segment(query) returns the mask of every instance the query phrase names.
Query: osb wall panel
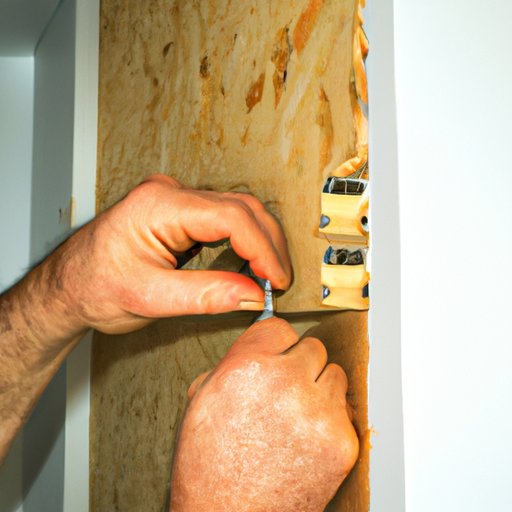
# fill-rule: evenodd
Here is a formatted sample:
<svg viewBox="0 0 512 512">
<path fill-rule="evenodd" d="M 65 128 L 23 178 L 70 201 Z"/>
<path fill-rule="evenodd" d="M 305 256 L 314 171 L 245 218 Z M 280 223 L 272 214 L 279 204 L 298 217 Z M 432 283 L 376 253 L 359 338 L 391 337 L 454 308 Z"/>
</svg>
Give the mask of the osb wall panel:
<svg viewBox="0 0 512 512">
<path fill-rule="evenodd" d="M 177 1 L 165 0 L 102 0 L 101 16 L 99 176 L 97 200 L 100 211 L 109 206 L 145 177 L 158 171 L 171 175 L 191 186 L 226 191 L 250 191 L 261 199 L 281 221 L 287 234 L 295 270 L 295 279 L 291 290 L 278 300 L 280 312 L 320 310 L 320 263 L 327 244 L 317 236 L 320 213 L 320 191 L 329 172 L 357 152 L 354 120 L 351 101 L 352 45 L 357 0 L 234 1 L 230 0 Z"/>
<path fill-rule="evenodd" d="M 155 172 L 165 172 L 191 186 L 221 190 L 249 191 L 259 197 L 280 219 L 288 236 L 295 272 L 294 287 L 277 302 L 279 312 L 309 311 L 319 309 L 320 261 L 327 244 L 316 236 L 320 212 L 320 190 L 328 173 L 356 152 L 350 81 L 355 0 L 291 0 L 286 2 L 211 0 L 102 0 L 101 13 L 99 144 L 97 205 L 99 212 L 113 203 L 144 178 Z M 161 321 L 140 332 L 116 337 L 97 334 L 94 341 L 91 410 L 91 511 L 113 511 L 160 511 L 165 507 L 174 440 L 186 400 L 186 388 L 198 374 L 212 367 L 253 318 L 252 314 L 208 319 L 177 319 Z M 350 399 L 356 409 L 356 425 L 362 441 L 361 459 L 328 511 L 368 511 L 368 464 L 366 384 L 367 353 L 366 314 L 346 312 L 297 317 L 293 322 L 299 333 L 314 325 L 328 345 L 331 359 L 342 364 L 350 377 Z"/>
<path fill-rule="evenodd" d="M 143 330 L 124 336 L 96 335 L 92 377 L 91 438 L 91 511 L 162 512 L 167 508 L 173 448 L 178 425 L 187 402 L 186 391 L 195 376 L 213 367 L 252 320 L 253 315 L 239 314 L 212 319 L 200 318 L 173 319 L 158 322 Z M 355 412 L 354 421 L 361 443 L 360 457 L 354 469 L 327 510 L 333 512 L 367 512 L 369 499 L 368 478 L 369 452 L 367 414 L 367 375 L 368 353 L 366 325 L 368 316 L 363 311 L 294 316 L 289 319 L 298 333 L 316 336 L 325 341 L 331 361 L 341 364 L 346 370 L 349 381 L 348 399 Z"/>
</svg>

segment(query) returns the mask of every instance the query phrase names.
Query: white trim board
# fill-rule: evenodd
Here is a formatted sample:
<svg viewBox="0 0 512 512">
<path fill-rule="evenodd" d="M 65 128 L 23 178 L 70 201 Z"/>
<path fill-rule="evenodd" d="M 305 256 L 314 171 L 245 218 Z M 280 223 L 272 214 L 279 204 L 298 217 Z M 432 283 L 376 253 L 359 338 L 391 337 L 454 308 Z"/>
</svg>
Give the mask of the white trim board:
<svg viewBox="0 0 512 512">
<path fill-rule="evenodd" d="M 398 197 L 398 169 L 394 69 L 393 0 L 375 0 L 370 2 L 365 14 L 367 21 L 365 28 L 369 34 L 370 51 L 367 63 L 369 83 L 369 137 L 371 184 L 370 194 L 371 222 L 371 269 L 369 327 L 370 351 L 369 380 L 369 423 L 372 430 L 370 460 L 370 507 L 372 511 L 387 511 L 400 512 L 405 510 L 405 485 L 401 361 L 400 239 Z"/>
<path fill-rule="evenodd" d="M 97 148 L 99 33 L 99 0 L 76 0 L 75 77 L 75 100 L 72 191 L 73 203 L 72 228 L 76 229 L 93 218 L 95 213 L 96 164 Z M 63 508 L 64 512 L 89 512 L 89 426 L 90 404 L 90 357 L 92 333 L 88 333 L 69 357 L 67 364 L 65 439 L 64 503 Z"/>
</svg>

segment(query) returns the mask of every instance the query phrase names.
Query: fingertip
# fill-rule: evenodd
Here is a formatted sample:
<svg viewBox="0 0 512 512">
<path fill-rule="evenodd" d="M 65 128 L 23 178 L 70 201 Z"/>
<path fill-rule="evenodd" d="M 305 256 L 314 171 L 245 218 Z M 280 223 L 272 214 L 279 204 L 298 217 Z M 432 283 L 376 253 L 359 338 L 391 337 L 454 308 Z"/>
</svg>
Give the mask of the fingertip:
<svg viewBox="0 0 512 512">
<path fill-rule="evenodd" d="M 283 292 L 289 289 L 291 285 L 292 279 L 291 275 L 286 272 L 284 268 L 282 271 L 278 272 L 254 271 L 255 274 L 261 279 L 265 280 L 268 279 L 271 283 L 273 291 L 279 291 Z"/>
<path fill-rule="evenodd" d="M 280 283 L 278 283 L 277 289 L 285 291 L 289 289 L 292 285 L 294 276 L 292 266 L 291 268 L 291 265 L 284 268 L 284 275 Z"/>
<path fill-rule="evenodd" d="M 273 279 L 270 279 L 272 284 L 273 289 L 283 291 L 285 291 L 289 289 L 293 282 L 293 276 L 294 278 L 293 269 L 290 262 L 283 262 L 280 258 L 280 270 L 277 276 L 273 277 Z"/>
<path fill-rule="evenodd" d="M 278 248 L 280 259 L 283 269 L 285 275 L 287 280 L 287 286 L 289 286 L 293 280 L 293 267 L 290 254 L 288 249 L 288 245 L 285 239 L 284 243 L 284 247 Z"/>
</svg>

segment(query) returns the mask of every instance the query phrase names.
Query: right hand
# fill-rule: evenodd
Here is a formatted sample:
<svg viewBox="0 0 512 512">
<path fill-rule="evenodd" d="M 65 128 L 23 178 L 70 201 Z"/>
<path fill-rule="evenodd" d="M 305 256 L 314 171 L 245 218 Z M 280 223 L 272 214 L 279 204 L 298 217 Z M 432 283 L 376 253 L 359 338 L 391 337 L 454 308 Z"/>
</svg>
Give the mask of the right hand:
<svg viewBox="0 0 512 512">
<path fill-rule="evenodd" d="M 322 512 L 355 463 L 358 453 L 358 439 L 350 418 L 350 411 L 346 401 L 347 379 L 341 366 L 327 363 L 327 350 L 317 338 L 300 339 L 289 324 L 277 317 L 255 323 L 235 343 L 213 372 L 199 376 L 189 389 L 190 402 L 181 429 L 176 449 L 171 486 L 171 512 Z"/>
</svg>

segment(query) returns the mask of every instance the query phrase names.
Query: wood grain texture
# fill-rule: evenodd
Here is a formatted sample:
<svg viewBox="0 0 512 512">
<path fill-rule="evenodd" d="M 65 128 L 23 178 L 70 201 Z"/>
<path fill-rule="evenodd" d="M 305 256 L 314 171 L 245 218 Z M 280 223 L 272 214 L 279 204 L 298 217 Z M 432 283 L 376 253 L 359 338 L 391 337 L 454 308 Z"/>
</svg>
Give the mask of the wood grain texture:
<svg viewBox="0 0 512 512">
<path fill-rule="evenodd" d="M 214 319 L 175 319 L 158 322 L 138 332 L 121 336 L 109 336 L 96 333 L 93 347 L 91 411 L 91 511 L 162 511 L 167 500 L 173 448 L 180 421 L 187 403 L 187 389 L 196 376 L 214 366 L 250 322 L 248 315 L 239 315 L 236 319 L 228 321 L 224 316 Z"/>
<path fill-rule="evenodd" d="M 353 31 L 357 0 L 293 0 L 285 2 L 213 0 L 179 1 L 102 0 L 101 16 L 98 210 L 111 205 L 145 177 L 155 172 L 164 172 L 191 186 L 226 191 L 248 191 L 259 197 L 281 221 L 288 237 L 295 273 L 293 288 L 277 302 L 280 312 L 295 312 L 321 309 L 320 262 L 327 245 L 319 236 L 320 192 L 328 173 L 357 153 L 351 91 Z"/>
<path fill-rule="evenodd" d="M 179 424 L 187 403 L 186 390 L 196 376 L 214 366 L 240 334 L 247 328 L 254 316 L 249 314 L 238 314 L 215 318 L 189 318 L 160 321 L 145 329 L 128 335 L 112 336 L 96 334 L 92 372 L 91 418 L 91 482 L 90 511 L 95 512 L 111 511 L 136 512 L 160 512 L 166 510 L 173 448 Z M 362 512 L 368 510 L 369 496 L 368 478 L 369 456 L 367 413 L 367 378 L 368 350 L 366 324 L 367 312 L 341 312 L 292 316 L 288 318 L 298 333 L 319 337 L 327 346 L 330 361 L 343 365 L 349 380 L 348 399 L 355 412 L 354 421 L 361 443 L 360 456 L 355 468 L 327 509 L 331 512 Z"/>
<path fill-rule="evenodd" d="M 282 3 L 269 0 L 101 0 L 99 140 L 97 196 L 98 211 L 106 209 L 148 175 L 161 171 L 191 186 L 229 191 L 249 191 L 261 199 L 283 224 L 289 241 L 296 278 L 292 289 L 278 300 L 279 312 L 303 312 L 289 317 L 300 334 L 311 328 L 327 343 L 330 359 L 343 365 L 349 377 L 350 399 L 356 410 L 355 423 L 363 445 L 359 462 L 328 510 L 360 512 L 368 511 L 367 375 L 368 352 L 366 312 L 305 312 L 325 309 L 320 304 L 320 263 L 327 244 L 318 234 L 321 188 L 327 176 L 343 162 L 357 154 L 356 130 L 353 113 L 352 48 L 357 0 L 290 0 Z M 241 314 L 212 318 L 174 319 L 158 322 L 141 331 L 120 337 L 96 334 L 93 346 L 91 412 L 91 511 L 163 511 L 166 505 L 174 440 L 186 403 L 186 389 L 197 375 L 215 365 L 235 339 L 250 325 L 254 315 Z M 217 252 L 204 250 L 195 264 L 204 269 L 217 259 Z"/>
</svg>

